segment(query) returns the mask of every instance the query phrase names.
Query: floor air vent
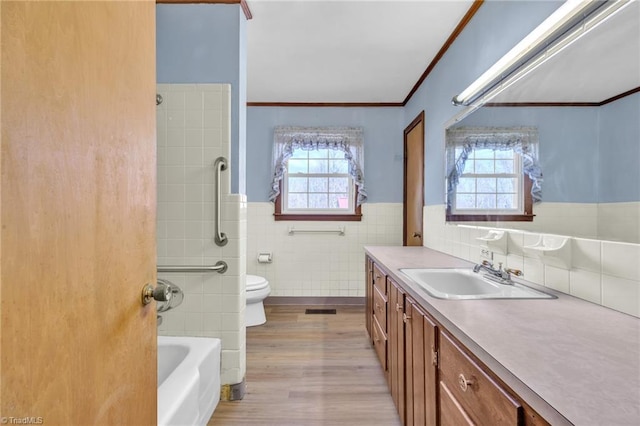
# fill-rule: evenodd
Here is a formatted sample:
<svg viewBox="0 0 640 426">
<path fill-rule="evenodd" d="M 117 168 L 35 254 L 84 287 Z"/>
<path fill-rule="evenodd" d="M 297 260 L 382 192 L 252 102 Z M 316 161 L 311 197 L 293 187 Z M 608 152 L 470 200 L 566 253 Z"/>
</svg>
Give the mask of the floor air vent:
<svg viewBox="0 0 640 426">
<path fill-rule="evenodd" d="M 305 312 L 305 314 L 336 314 L 336 309 L 306 309 Z"/>
</svg>

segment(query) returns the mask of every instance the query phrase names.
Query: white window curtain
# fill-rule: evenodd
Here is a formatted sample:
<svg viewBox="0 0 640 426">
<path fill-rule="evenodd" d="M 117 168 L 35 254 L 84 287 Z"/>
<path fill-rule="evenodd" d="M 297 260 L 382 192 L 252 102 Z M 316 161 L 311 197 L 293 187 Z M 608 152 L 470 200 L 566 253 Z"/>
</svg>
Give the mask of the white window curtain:
<svg viewBox="0 0 640 426">
<path fill-rule="evenodd" d="M 273 174 L 269 199 L 274 202 L 280 192 L 280 184 L 286 171 L 287 160 L 292 156 L 294 150 L 301 149 L 309 151 L 327 149 L 340 151 L 344 153 L 344 158 L 348 160 L 349 168 L 348 172 L 358 187 L 357 206 L 361 205 L 367 198 L 363 171 L 364 157 L 363 128 L 337 127 L 318 128 L 314 127 L 286 127 L 282 126 L 274 128 L 273 163 Z"/>
<path fill-rule="evenodd" d="M 447 184 L 447 207 L 451 208 L 455 189 L 463 172 L 469 154 L 475 149 L 512 150 L 521 156 L 523 173 L 529 176 L 532 182 L 531 194 L 534 203 L 541 201 L 542 197 L 542 173 L 538 161 L 538 128 L 530 127 L 499 128 L 491 127 L 459 127 L 446 130 Z M 460 152 L 456 159 L 456 151 Z"/>
</svg>

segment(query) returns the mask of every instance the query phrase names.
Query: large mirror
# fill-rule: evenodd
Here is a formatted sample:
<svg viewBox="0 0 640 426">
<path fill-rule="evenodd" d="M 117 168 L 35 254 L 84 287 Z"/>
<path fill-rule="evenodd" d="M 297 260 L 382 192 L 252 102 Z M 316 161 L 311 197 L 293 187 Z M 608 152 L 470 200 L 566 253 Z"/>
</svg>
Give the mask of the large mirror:
<svg viewBox="0 0 640 426">
<path fill-rule="evenodd" d="M 539 159 L 544 179 L 542 186 L 542 202 L 534 205 L 534 222 L 498 222 L 488 225 L 580 237 L 640 243 L 640 2 L 636 1 L 569 46 L 494 98 L 487 104 L 459 122 L 455 126 L 486 127 L 535 126 L 539 133 Z"/>
</svg>

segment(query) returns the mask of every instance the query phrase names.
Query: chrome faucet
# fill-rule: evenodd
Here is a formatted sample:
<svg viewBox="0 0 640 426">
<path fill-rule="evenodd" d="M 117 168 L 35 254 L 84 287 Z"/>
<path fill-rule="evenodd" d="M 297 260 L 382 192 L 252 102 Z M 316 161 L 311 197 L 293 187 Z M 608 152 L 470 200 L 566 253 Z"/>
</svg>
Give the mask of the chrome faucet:
<svg viewBox="0 0 640 426">
<path fill-rule="evenodd" d="M 523 274 L 521 270 L 510 268 L 502 268 L 502 263 L 498 263 L 498 269 L 494 268 L 493 264 L 487 260 L 485 260 L 480 264 L 474 265 L 473 271 L 478 274 L 481 270 L 485 270 L 487 273 L 485 276 L 492 278 L 499 283 L 504 284 L 513 285 L 513 281 L 511 279 L 511 275 L 522 276 Z"/>
</svg>

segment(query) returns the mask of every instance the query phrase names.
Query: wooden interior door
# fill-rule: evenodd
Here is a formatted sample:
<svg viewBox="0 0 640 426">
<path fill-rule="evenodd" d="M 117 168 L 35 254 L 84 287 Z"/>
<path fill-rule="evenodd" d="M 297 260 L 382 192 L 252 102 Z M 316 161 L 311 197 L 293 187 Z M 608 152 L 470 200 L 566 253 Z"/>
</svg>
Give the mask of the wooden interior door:
<svg viewBox="0 0 640 426">
<path fill-rule="evenodd" d="M 423 246 L 423 217 L 424 195 L 424 111 L 422 111 L 404 131 L 404 166 L 403 239 L 403 246 Z"/>
<path fill-rule="evenodd" d="M 156 316 L 154 303 L 143 308 L 140 298 L 143 284 L 156 282 L 155 64 L 155 5 L 153 1 L 92 1 L 44 2 L 2 1 L 0 13 L 1 55 L 1 132 L 0 169 L 1 247 L 0 276 L 1 298 L 1 415 L 5 417 L 41 417 L 45 425 L 156 425 Z"/>
</svg>

